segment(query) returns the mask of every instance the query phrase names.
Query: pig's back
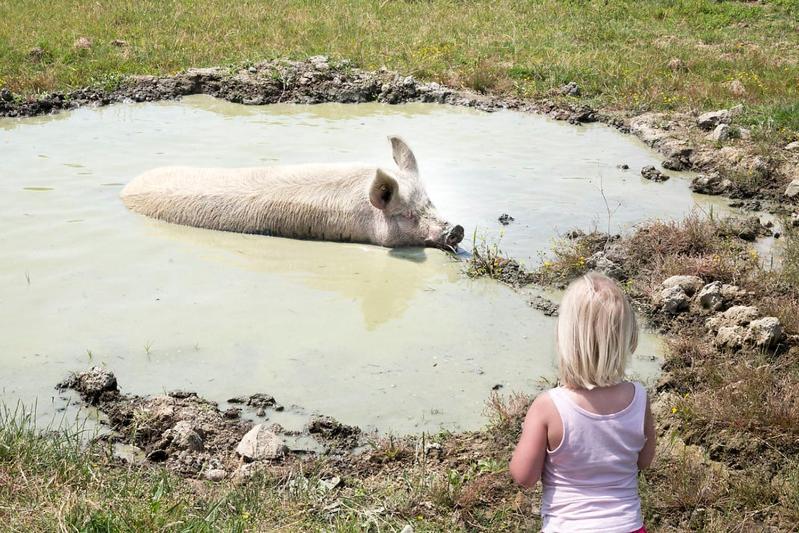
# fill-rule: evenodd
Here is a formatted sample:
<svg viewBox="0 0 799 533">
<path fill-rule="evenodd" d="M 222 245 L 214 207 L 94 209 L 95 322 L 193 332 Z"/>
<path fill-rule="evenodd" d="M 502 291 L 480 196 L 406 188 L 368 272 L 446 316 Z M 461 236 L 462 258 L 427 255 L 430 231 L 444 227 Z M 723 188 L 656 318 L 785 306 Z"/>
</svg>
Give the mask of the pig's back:
<svg viewBox="0 0 799 533">
<path fill-rule="evenodd" d="M 146 194 L 188 196 L 196 195 L 209 196 L 217 195 L 244 196 L 288 187 L 292 188 L 305 186 L 315 189 L 327 185 L 339 187 L 375 176 L 376 168 L 364 165 L 346 164 L 308 164 L 280 166 L 241 168 L 205 168 L 182 166 L 159 167 L 143 173 L 135 178 L 125 186 L 121 192 L 121 197 Z"/>
<path fill-rule="evenodd" d="M 121 192 L 122 200 L 128 208 L 140 214 L 173 223 L 205 228 L 246 233 L 261 233 L 299 238 L 329 238 L 328 233 L 341 239 L 369 243 L 372 228 L 365 220 L 373 211 L 368 199 L 368 185 L 375 176 L 376 167 L 347 164 L 312 164 L 306 165 L 242 168 L 161 167 L 144 173 L 133 179 Z"/>
</svg>

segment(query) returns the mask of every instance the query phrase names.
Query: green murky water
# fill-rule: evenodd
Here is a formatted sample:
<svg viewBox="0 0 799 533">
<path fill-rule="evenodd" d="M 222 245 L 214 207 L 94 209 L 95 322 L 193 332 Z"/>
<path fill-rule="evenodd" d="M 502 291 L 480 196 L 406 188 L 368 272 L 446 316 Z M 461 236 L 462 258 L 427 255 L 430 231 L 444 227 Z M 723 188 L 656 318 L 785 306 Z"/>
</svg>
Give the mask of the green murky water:
<svg viewBox="0 0 799 533">
<path fill-rule="evenodd" d="M 138 173 L 160 165 L 249 166 L 279 163 L 358 161 L 392 165 L 386 135 L 401 134 L 414 149 L 430 196 L 446 219 L 492 240 L 502 234 L 502 249 L 532 263 L 557 233 L 594 224 L 606 230 L 608 207 L 614 232 L 651 217 L 677 218 L 696 206 L 685 179 L 678 177 L 662 184 L 641 180 L 638 169 L 658 162 L 657 155 L 635 140 L 600 125 L 578 127 L 516 112 L 481 113 L 473 110 L 432 105 L 342 105 L 246 107 L 204 97 L 192 97 L 179 102 L 121 105 L 24 120 L 0 119 L 0 382 L 0 398 L 8 404 L 37 401 L 42 418 L 64 405 L 52 387 L 70 371 L 101 363 L 116 372 L 123 390 L 141 394 L 184 388 L 218 401 L 237 395 L 267 391 L 284 404 L 332 415 L 345 422 L 392 432 L 479 428 L 484 403 L 495 384 L 509 390 L 532 390 L 541 378 L 553 377 L 553 320 L 528 307 L 523 297 L 491 281 L 465 279 L 453 258 L 436 250 L 390 250 L 364 245 L 300 241 L 216 232 L 166 224 L 128 212 L 117 197 L 122 186 Z M 646 337 L 633 371 L 649 378 L 657 372 L 657 339 Z M 509 212 L 517 220 L 502 231 L 496 217 Z"/>
</svg>

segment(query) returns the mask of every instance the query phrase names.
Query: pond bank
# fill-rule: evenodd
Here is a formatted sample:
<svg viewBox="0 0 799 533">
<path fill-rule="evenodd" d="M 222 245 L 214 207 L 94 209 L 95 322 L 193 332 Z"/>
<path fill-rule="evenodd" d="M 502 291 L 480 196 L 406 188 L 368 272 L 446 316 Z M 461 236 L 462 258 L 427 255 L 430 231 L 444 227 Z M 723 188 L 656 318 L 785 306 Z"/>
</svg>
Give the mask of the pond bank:
<svg viewBox="0 0 799 533">
<path fill-rule="evenodd" d="M 126 76 L 105 87 L 90 87 L 67 93 L 58 92 L 26 98 L 14 95 L 6 89 L 0 90 L 0 117 L 34 116 L 91 105 L 106 105 L 123 101 L 146 102 L 174 99 L 193 94 L 206 94 L 233 102 L 254 105 L 281 103 L 360 103 L 376 101 L 391 104 L 414 102 L 429 102 L 471 107 L 487 111 L 506 109 L 542 114 L 575 124 L 599 121 L 635 135 L 662 154 L 664 170 L 693 170 L 704 174 L 695 178 L 692 188 L 697 192 L 739 199 L 738 205 L 746 208 L 791 213 L 799 199 L 799 146 L 792 142 L 780 150 L 767 150 L 750 139 L 749 131 L 736 125 L 734 119 L 744 111 L 742 107 L 713 111 L 696 116 L 684 113 L 646 113 L 638 115 L 610 110 L 593 109 L 579 101 L 579 88 L 573 83 L 565 85 L 559 93 L 544 99 L 530 100 L 476 93 L 425 82 L 387 70 L 367 71 L 357 68 L 348 61 L 332 61 L 323 56 L 316 56 L 303 61 L 273 60 L 239 68 L 212 68 L 190 69 L 172 76 Z"/>
<path fill-rule="evenodd" d="M 734 223 L 692 216 L 678 223 L 653 222 L 624 237 L 610 239 L 602 234 L 575 234 L 556 245 L 552 259 L 533 273 L 510 267 L 517 274 L 504 280 L 521 287 L 533 283 L 559 286 L 592 267 L 618 278 L 641 312 L 669 338 L 663 377 L 651 392 L 660 441 L 654 466 L 640 480 L 647 526 L 657 530 L 696 530 L 727 531 L 734 528 L 780 531 L 790 529 L 799 517 L 795 499 L 799 485 L 799 335 L 799 290 L 780 274 L 763 270 L 749 243 L 737 237 Z M 409 525 L 424 530 L 489 528 L 508 531 L 538 527 L 535 511 L 541 493 L 518 490 L 507 475 L 507 463 L 531 396 L 491 397 L 487 409 L 490 422 L 484 431 L 400 437 L 365 436 L 356 429 L 326 419 L 318 432 L 311 423 L 303 434 L 328 450 L 323 454 L 292 451 L 266 436 L 266 455 L 254 461 L 234 450 L 251 426 L 186 392 L 151 398 L 121 396 L 106 373 L 93 371 L 71 384 L 106 412 L 125 442 L 146 443 L 176 476 L 189 476 L 191 499 L 199 494 L 253 490 L 263 498 L 277 498 L 293 518 L 258 510 L 262 524 L 284 525 L 288 530 L 350 524 L 399 530 Z M 188 452 L 202 432 L 175 422 L 184 412 L 201 425 L 212 417 L 227 431 L 206 433 L 210 451 L 223 450 L 221 462 L 206 461 L 204 470 L 187 458 L 206 452 Z M 160 428 L 147 413 L 162 412 L 164 401 L 173 405 Z M 496 278 L 510 262 L 498 255 L 482 254 L 494 261 Z M 152 459 L 134 467 L 144 473 L 161 471 Z M 101 454 L 103 464 L 118 470 L 120 459 Z M 194 405 L 206 405 L 201 417 L 191 411 Z M 230 435 L 224 446 L 218 448 L 220 434 Z M 87 378 L 95 389 L 80 383 Z"/>
</svg>

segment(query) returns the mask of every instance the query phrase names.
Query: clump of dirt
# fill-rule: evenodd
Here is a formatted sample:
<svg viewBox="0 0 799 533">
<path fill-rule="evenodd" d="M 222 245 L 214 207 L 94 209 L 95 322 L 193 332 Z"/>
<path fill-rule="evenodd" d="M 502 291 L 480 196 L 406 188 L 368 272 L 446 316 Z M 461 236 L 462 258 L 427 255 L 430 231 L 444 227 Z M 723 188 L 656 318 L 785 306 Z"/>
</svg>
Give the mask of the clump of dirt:
<svg viewBox="0 0 799 533">
<path fill-rule="evenodd" d="M 284 444 L 289 441 L 295 443 L 298 436 L 310 437 L 318 442 L 328 454 L 346 453 L 363 444 L 362 433 L 359 428 L 345 425 L 328 416 L 317 416 L 311 419 L 304 432 L 288 431 L 276 424 L 266 427 L 241 418 L 238 409 L 221 411 L 217 404 L 200 397 L 195 392 L 175 391 L 163 395 L 147 396 L 128 395 L 120 392 L 116 378 L 112 372 L 98 366 L 87 371 L 75 373 L 59 384 L 58 388 L 75 390 L 85 402 L 97 407 L 107 418 L 107 423 L 115 432 L 103 438 L 139 448 L 148 462 L 161 464 L 181 475 L 219 480 L 229 476 L 236 476 L 253 467 L 244 468 L 245 463 L 253 460 L 252 454 L 243 452 L 242 439 L 254 426 L 262 427 L 259 439 L 266 435 L 276 448 L 285 449 L 287 453 L 262 455 L 275 462 L 291 461 L 291 454 L 304 457 L 315 454 L 315 449 L 290 448 Z M 278 410 L 282 408 L 271 395 L 259 393 L 244 398 L 243 402 L 254 408 Z"/>
<path fill-rule="evenodd" d="M 331 417 L 327 416 L 314 416 L 309 423 L 307 427 L 307 431 L 319 439 L 335 445 L 340 448 L 355 448 L 359 443 L 359 439 L 362 432 L 360 428 L 353 426 L 343 424 Z"/>
</svg>

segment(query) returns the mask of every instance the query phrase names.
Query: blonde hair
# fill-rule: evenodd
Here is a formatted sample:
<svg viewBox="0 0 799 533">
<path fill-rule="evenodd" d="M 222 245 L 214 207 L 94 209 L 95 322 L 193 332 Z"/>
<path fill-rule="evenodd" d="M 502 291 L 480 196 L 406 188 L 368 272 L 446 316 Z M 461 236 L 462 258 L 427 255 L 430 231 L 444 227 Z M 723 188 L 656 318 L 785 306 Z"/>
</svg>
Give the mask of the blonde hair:
<svg viewBox="0 0 799 533">
<path fill-rule="evenodd" d="M 606 276 L 596 273 L 589 273 L 572 283 L 567 289 L 560 306 L 556 337 L 560 382 L 567 387 L 590 389 L 617 384 L 624 379 L 625 369 L 630 356 L 637 349 L 638 337 L 638 325 L 630 303 L 616 283 Z"/>
</svg>

